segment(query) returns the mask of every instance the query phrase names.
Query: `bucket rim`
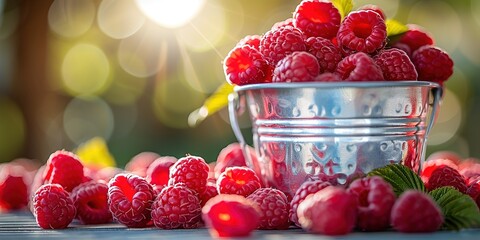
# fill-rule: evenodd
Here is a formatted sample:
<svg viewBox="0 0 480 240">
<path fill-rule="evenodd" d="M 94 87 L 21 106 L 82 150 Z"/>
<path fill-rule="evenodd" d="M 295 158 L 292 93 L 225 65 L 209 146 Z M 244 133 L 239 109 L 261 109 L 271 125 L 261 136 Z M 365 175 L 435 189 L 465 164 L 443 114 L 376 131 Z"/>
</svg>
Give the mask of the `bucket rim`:
<svg viewBox="0 0 480 240">
<path fill-rule="evenodd" d="M 278 83 L 265 83 L 251 84 L 240 86 L 235 86 L 233 91 L 237 92 L 250 90 L 267 89 L 279 89 L 302 88 L 321 88 L 325 89 L 330 88 L 367 88 L 390 87 L 418 87 L 441 88 L 440 84 L 432 82 L 424 81 L 372 81 L 370 82 L 299 82 L 291 83 L 293 82 L 285 83 L 286 82 Z"/>
</svg>

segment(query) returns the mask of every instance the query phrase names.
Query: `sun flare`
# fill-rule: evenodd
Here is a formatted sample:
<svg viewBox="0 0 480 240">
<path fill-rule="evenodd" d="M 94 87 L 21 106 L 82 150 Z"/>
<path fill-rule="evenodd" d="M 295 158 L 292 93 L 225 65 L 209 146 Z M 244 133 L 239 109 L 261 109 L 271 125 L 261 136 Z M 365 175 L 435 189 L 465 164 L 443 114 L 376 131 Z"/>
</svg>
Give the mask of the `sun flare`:
<svg viewBox="0 0 480 240">
<path fill-rule="evenodd" d="M 136 3 L 139 8 L 145 15 L 156 23 L 164 27 L 171 28 L 177 28 L 183 26 L 196 16 L 200 11 L 204 5 L 205 0 L 136 0 Z"/>
</svg>

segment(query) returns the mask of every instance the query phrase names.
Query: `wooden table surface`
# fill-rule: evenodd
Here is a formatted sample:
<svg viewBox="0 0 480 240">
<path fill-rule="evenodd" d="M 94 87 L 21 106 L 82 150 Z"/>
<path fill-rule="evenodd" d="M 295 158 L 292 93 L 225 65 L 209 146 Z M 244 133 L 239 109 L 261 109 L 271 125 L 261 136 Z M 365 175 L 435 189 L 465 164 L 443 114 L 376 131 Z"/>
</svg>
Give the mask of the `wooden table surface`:
<svg viewBox="0 0 480 240">
<path fill-rule="evenodd" d="M 195 240 L 212 239 L 206 228 L 196 229 L 163 230 L 155 228 L 130 229 L 118 224 L 94 225 L 87 226 L 74 223 L 70 224 L 69 228 L 60 230 L 44 230 L 39 228 L 35 221 L 34 217 L 28 212 L 18 212 L 14 213 L 7 213 L 0 214 L 0 240 L 15 239 L 106 239 L 162 239 Z M 280 239 L 310 240 L 337 239 L 371 239 L 375 240 L 418 239 L 432 239 L 436 240 L 449 239 L 473 239 L 480 240 L 480 229 L 469 229 L 458 232 L 450 231 L 439 231 L 434 233 L 424 234 L 404 234 L 391 231 L 375 233 L 354 232 L 345 236 L 334 237 L 310 234 L 300 229 L 291 229 L 287 230 L 255 230 L 250 237 L 241 239 L 267 239 L 271 240 Z"/>
</svg>

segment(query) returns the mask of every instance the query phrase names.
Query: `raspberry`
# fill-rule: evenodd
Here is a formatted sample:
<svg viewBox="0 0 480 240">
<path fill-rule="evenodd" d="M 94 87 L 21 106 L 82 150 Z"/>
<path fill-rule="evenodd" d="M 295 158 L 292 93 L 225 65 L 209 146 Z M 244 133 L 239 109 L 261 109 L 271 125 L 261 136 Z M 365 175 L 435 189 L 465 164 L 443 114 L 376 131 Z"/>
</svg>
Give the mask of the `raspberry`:
<svg viewBox="0 0 480 240">
<path fill-rule="evenodd" d="M 202 209 L 202 217 L 210 232 L 213 237 L 244 237 L 250 235 L 251 232 L 259 226 L 260 220 L 260 210 L 249 200 L 242 196 L 225 194 L 221 194 L 210 199 Z"/>
<path fill-rule="evenodd" d="M 425 163 L 424 163 L 420 176 L 423 182 L 426 183 L 432 174 L 434 170 L 441 166 L 448 166 L 454 169 L 457 169 L 457 165 L 455 163 L 448 159 L 437 158 L 437 159 L 429 157 Z"/>
<path fill-rule="evenodd" d="M 336 68 L 338 63 L 342 60 L 342 56 L 338 48 L 329 40 L 324 38 L 318 37 L 311 37 L 306 40 L 307 51 L 316 57 L 318 61 L 320 68 L 320 73 L 329 72 L 334 72 Z"/>
<path fill-rule="evenodd" d="M 246 45 L 250 46 L 256 50 L 259 51 L 259 47 L 261 38 L 261 36 L 257 35 L 248 35 L 246 36 L 238 42 L 236 46 L 238 46 L 236 47 Z"/>
<path fill-rule="evenodd" d="M 435 169 L 432 173 L 425 185 L 429 191 L 442 187 L 447 186 L 451 186 L 455 188 L 462 193 L 466 193 L 467 189 L 466 182 L 463 176 L 455 169 L 445 165 L 444 166 L 440 166 Z"/>
<path fill-rule="evenodd" d="M 473 199 L 479 208 L 480 208 L 480 179 L 477 180 L 473 182 L 469 185 L 466 193 Z"/>
<path fill-rule="evenodd" d="M 352 231 L 355 226 L 357 215 L 357 202 L 355 196 L 348 192 L 342 188 L 333 186 L 329 186 L 309 196 L 299 204 L 297 211 L 299 222 L 302 228 L 308 231 L 328 235 L 343 235 Z"/>
<path fill-rule="evenodd" d="M 151 152 L 141 152 L 133 157 L 125 166 L 125 171 L 132 173 L 141 177 L 146 177 L 146 172 L 148 168 L 149 165 L 155 160 L 160 157 L 157 153 Z"/>
<path fill-rule="evenodd" d="M 105 167 L 103 168 L 98 170 L 95 175 L 94 177 L 95 177 L 94 179 L 98 180 L 102 180 L 106 182 L 107 182 L 116 175 L 124 172 L 124 170 L 120 168 L 114 167 Z"/>
<path fill-rule="evenodd" d="M 387 37 L 386 26 L 384 21 L 379 14 L 370 10 L 360 10 L 358 11 L 352 12 L 345 18 L 340 27 L 337 34 L 337 37 L 341 50 L 348 54 L 356 52 L 363 52 L 372 54 L 384 47 Z"/>
<path fill-rule="evenodd" d="M 442 159 L 446 159 L 452 161 L 454 165 L 457 165 L 461 163 L 463 158 L 456 153 L 451 151 L 438 151 L 434 153 L 430 154 L 426 160 L 427 162 L 431 160 Z"/>
<path fill-rule="evenodd" d="M 471 157 L 472 158 L 460 159 L 458 163 L 457 162 L 458 166 L 459 171 L 473 167 L 475 168 L 479 167 L 478 170 L 480 170 L 480 159 L 475 158 Z"/>
<path fill-rule="evenodd" d="M 220 175 L 216 182 L 217 186 L 217 190 L 219 194 L 234 194 L 241 195 L 245 197 L 252 193 L 256 190 L 262 186 L 259 179 L 255 172 L 251 169 L 247 167 L 229 167 Z"/>
<path fill-rule="evenodd" d="M 137 228 L 145 227 L 150 220 L 151 205 L 154 197 L 154 193 L 151 185 L 143 178 L 133 174 L 128 173 L 126 174 L 119 174 L 110 180 L 108 186 L 108 206 L 114 218 L 120 223 L 128 227 Z"/>
<path fill-rule="evenodd" d="M 156 227 L 163 229 L 170 229 L 185 228 L 183 229 L 197 228 L 201 222 L 201 208 L 200 201 L 195 192 L 187 188 L 185 184 L 179 184 L 165 187 L 156 198 L 152 206 L 151 216 Z"/>
<path fill-rule="evenodd" d="M 392 48 L 399 49 L 403 51 L 410 57 L 412 56 L 412 51 L 408 45 L 407 44 L 396 42 L 398 43 L 393 44 L 392 47 Z"/>
<path fill-rule="evenodd" d="M 361 178 L 353 181 L 348 188 L 348 191 L 357 197 L 358 203 L 358 209 L 357 226 L 364 231 L 378 231 L 387 229 L 390 225 L 390 213 L 396 198 L 395 194 L 392 189 L 391 185 L 382 178 L 378 176 L 372 176 L 374 177 Z"/>
<path fill-rule="evenodd" d="M 84 178 L 84 168 L 78 157 L 74 154 L 70 152 L 64 150 L 60 150 L 51 154 L 47 161 L 45 170 L 44 175 L 44 183 L 53 183 L 60 184 L 66 191 L 70 192 L 75 187 L 82 183 Z"/>
<path fill-rule="evenodd" d="M 147 170 L 146 175 L 146 179 L 150 184 L 155 185 L 167 185 L 169 180 L 170 168 L 177 160 L 175 157 L 167 156 L 163 156 L 165 157 L 160 157 L 155 160 L 155 161 L 151 163 Z"/>
<path fill-rule="evenodd" d="M 247 199 L 255 203 L 260 210 L 260 223 L 257 229 L 287 229 L 290 223 L 289 220 L 289 203 L 285 194 L 281 191 L 277 189 L 269 188 L 259 188 L 254 192 L 247 197 Z"/>
<path fill-rule="evenodd" d="M 105 182 L 100 180 L 101 181 L 92 181 L 83 183 L 78 186 L 74 188 L 71 194 L 71 198 L 74 204 L 77 211 L 76 217 L 84 224 L 101 224 L 108 223 L 112 221 L 112 215 L 109 209 L 108 204 L 108 187 Z"/>
<path fill-rule="evenodd" d="M 233 85 L 241 85 L 257 83 L 263 83 L 267 75 L 268 69 L 268 65 L 261 53 L 252 47 L 248 45 L 244 45 L 233 48 L 227 56 L 224 61 L 224 71 L 228 82 Z"/>
<path fill-rule="evenodd" d="M 300 203 L 305 200 L 305 198 L 309 195 L 317 192 L 331 185 L 329 182 L 326 182 L 322 180 L 316 180 L 312 181 L 308 181 L 303 183 L 297 190 L 290 203 L 289 217 L 290 221 L 294 223 L 295 225 L 300 226 L 300 224 L 298 220 L 297 209 Z"/>
<path fill-rule="evenodd" d="M 460 164 L 459 169 L 461 167 L 463 168 L 459 170 L 459 172 L 465 179 L 467 183 L 468 184 L 480 178 L 480 164 L 478 163 L 473 163 L 475 164 L 471 164 L 468 168 L 465 168 L 465 166 L 461 166 Z M 467 161 L 469 161 L 468 159 Z"/>
<path fill-rule="evenodd" d="M 199 195 L 205 191 L 208 177 L 209 167 L 203 158 L 196 156 L 187 156 L 178 160 L 175 164 L 170 167 L 170 176 L 169 185 L 174 185 L 178 183 L 183 183 L 190 189 L 197 192 Z"/>
<path fill-rule="evenodd" d="M 321 74 L 316 77 L 315 77 L 314 81 L 317 82 L 338 82 L 342 81 L 341 77 L 337 74 L 336 73 L 332 73 L 326 72 Z"/>
<path fill-rule="evenodd" d="M 35 215 L 37 223 L 42 229 L 60 229 L 67 228 L 75 216 L 76 210 L 72 200 L 71 199 L 68 192 L 59 184 L 44 184 L 35 193 L 33 200 L 34 215 Z"/>
<path fill-rule="evenodd" d="M 430 34 L 426 32 L 423 28 L 417 25 L 413 24 L 408 24 L 407 27 L 408 27 L 408 31 L 404 33 L 400 39 L 395 43 L 402 43 L 408 45 L 412 52 L 413 52 L 419 48 L 426 45 L 434 45 L 434 41 Z"/>
<path fill-rule="evenodd" d="M 277 22 L 272 26 L 271 30 L 276 30 L 282 28 L 286 26 L 294 27 L 294 22 L 293 24 L 294 19 L 292 18 L 288 18 L 288 19 L 278 22 Z"/>
<path fill-rule="evenodd" d="M 209 200 L 215 196 L 219 195 L 218 194 L 216 183 L 212 182 L 207 182 L 206 188 L 204 192 L 201 195 L 200 193 L 201 206 L 204 206 L 208 200 Z"/>
<path fill-rule="evenodd" d="M 443 216 L 440 208 L 431 197 L 424 193 L 417 190 L 408 190 L 403 193 L 400 196 L 396 201 L 392 209 L 391 216 L 391 225 L 397 230 L 401 232 L 433 232 L 439 229 L 443 222 Z"/>
<path fill-rule="evenodd" d="M 453 61 L 446 52 L 439 48 L 431 46 L 424 46 L 421 47 L 413 53 L 412 60 L 417 70 L 419 80 L 436 82 L 441 84 L 449 78 L 453 73 Z"/>
<path fill-rule="evenodd" d="M 214 170 L 215 174 L 215 178 L 218 178 L 223 171 L 228 167 L 239 166 L 246 166 L 246 161 L 240 144 L 235 142 L 236 143 L 232 143 L 225 147 L 221 150 L 217 157 L 216 164 Z M 254 151 L 250 151 L 251 154 Z"/>
<path fill-rule="evenodd" d="M 263 55 L 268 62 L 272 65 L 276 65 L 276 63 L 291 53 L 298 51 L 306 51 L 306 46 L 304 40 L 304 36 L 302 32 L 298 29 L 294 27 L 286 26 L 285 27 L 273 30 L 268 31 L 262 38 L 260 44 L 260 50 Z"/>
<path fill-rule="evenodd" d="M 332 3 L 328 1 L 310 0 L 304 0 L 297 6 L 293 15 L 294 17 L 294 25 L 298 28 L 303 31 L 306 36 L 311 37 L 321 37 L 329 39 L 335 37 L 340 26 L 341 18 L 340 14 L 336 7 Z"/>
<path fill-rule="evenodd" d="M 390 80 L 394 81 L 399 80 L 417 80 L 418 75 L 415 67 L 408 56 L 404 51 L 397 49 L 393 48 L 393 49 L 384 50 L 379 53 L 374 59 L 377 66 L 379 66 L 383 73 L 385 80 Z"/>
<path fill-rule="evenodd" d="M 10 163 L 0 164 L 0 213 L 4 211 L 7 212 L 13 210 L 18 210 L 23 208 L 27 206 L 29 197 L 26 176 L 27 173 L 25 168 L 21 165 Z"/>
<path fill-rule="evenodd" d="M 380 16 L 384 21 L 386 18 L 386 14 L 384 12 L 379 6 L 371 4 L 367 4 L 367 5 L 362 6 L 357 10 L 370 10 L 375 12 L 380 15 Z"/>
<path fill-rule="evenodd" d="M 303 82 L 312 81 L 320 72 L 320 67 L 317 61 L 316 57 L 309 53 L 305 52 L 294 52 L 284 58 L 278 62 L 275 68 L 272 81 L 275 82 Z"/>
<path fill-rule="evenodd" d="M 359 52 L 346 57 L 341 61 L 339 63 L 335 72 L 340 75 L 343 80 L 350 81 L 367 81 L 384 80 L 383 74 L 380 68 L 375 64 L 373 59 L 363 52 Z"/>
</svg>

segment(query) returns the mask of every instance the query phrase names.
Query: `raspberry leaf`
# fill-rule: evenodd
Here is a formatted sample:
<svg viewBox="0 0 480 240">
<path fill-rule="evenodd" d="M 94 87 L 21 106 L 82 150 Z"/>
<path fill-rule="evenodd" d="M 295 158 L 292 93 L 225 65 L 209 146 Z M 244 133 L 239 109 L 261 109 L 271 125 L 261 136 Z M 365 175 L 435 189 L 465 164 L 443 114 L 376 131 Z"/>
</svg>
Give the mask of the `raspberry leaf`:
<svg viewBox="0 0 480 240">
<path fill-rule="evenodd" d="M 392 37 L 400 35 L 408 31 L 408 27 L 404 24 L 394 19 L 387 19 L 385 22 L 387 30 L 387 37 L 391 38 Z"/>
<path fill-rule="evenodd" d="M 351 0 L 331 0 L 332 4 L 337 8 L 340 14 L 342 19 L 344 19 L 347 14 L 350 13 L 353 8 L 353 1 Z"/>
<path fill-rule="evenodd" d="M 442 187 L 434 190 L 429 193 L 440 207 L 444 215 L 445 220 L 444 221 L 443 228 L 450 230 L 459 230 L 463 228 L 467 228 L 471 227 L 480 226 L 480 212 L 472 198 L 465 194 L 463 194 L 454 188 L 449 186 L 447 187 Z"/>
<path fill-rule="evenodd" d="M 220 110 L 228 105 L 228 95 L 233 92 L 234 86 L 227 83 L 223 83 L 212 95 L 207 98 L 202 106 L 191 113 L 188 118 L 188 124 L 193 127 L 196 126 L 209 116 Z"/>
<path fill-rule="evenodd" d="M 416 189 L 423 192 L 427 192 L 425 186 L 420 177 L 413 171 L 409 168 L 403 165 L 399 164 L 390 164 L 390 165 L 372 170 L 367 176 L 379 176 L 383 178 L 392 185 L 392 187 L 396 195 L 398 196 L 406 190 L 409 189 Z"/>
</svg>

